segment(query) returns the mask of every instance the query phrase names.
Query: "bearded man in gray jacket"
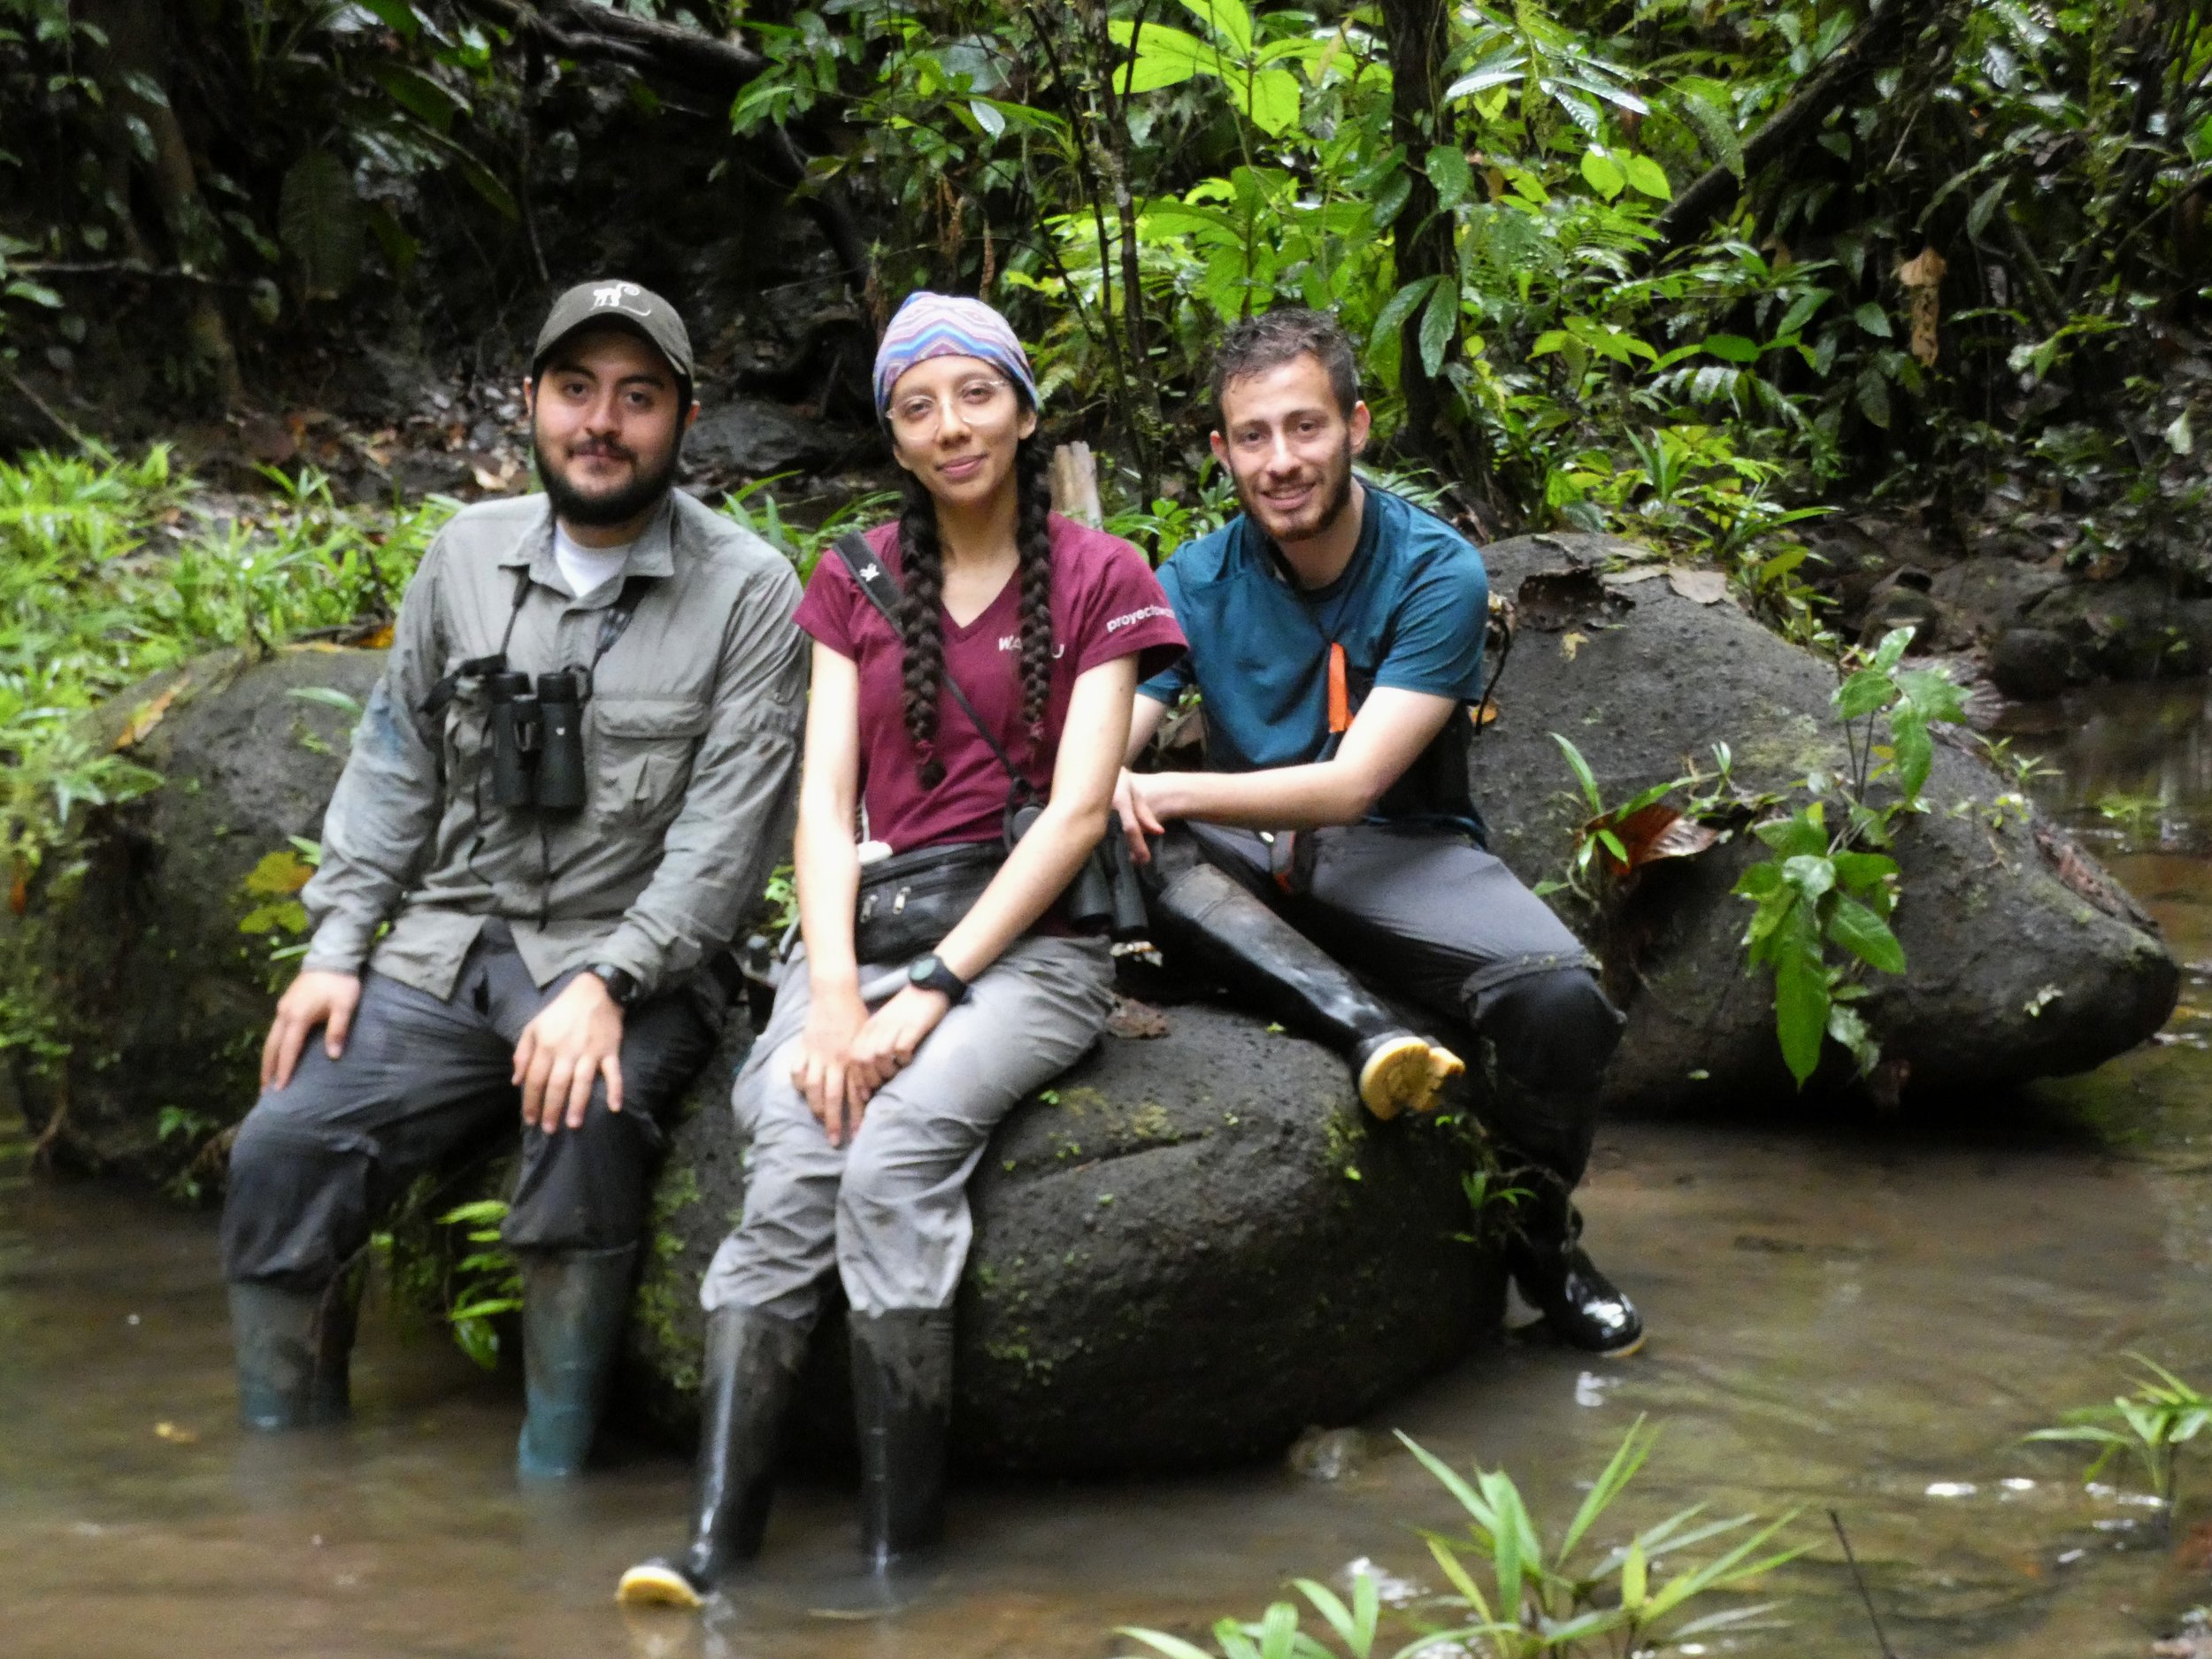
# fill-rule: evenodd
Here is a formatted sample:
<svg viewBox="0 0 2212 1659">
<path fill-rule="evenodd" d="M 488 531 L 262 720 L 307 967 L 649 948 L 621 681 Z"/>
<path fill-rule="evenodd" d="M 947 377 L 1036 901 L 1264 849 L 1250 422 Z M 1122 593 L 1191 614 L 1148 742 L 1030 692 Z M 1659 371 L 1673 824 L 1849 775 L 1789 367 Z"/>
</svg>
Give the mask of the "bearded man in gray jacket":
<svg viewBox="0 0 2212 1659">
<path fill-rule="evenodd" d="M 410 1181 L 520 1113 L 523 1159 L 503 1239 L 522 1263 L 526 1412 L 518 1461 L 525 1475 L 571 1474 L 588 1452 L 629 1297 L 663 1116 L 713 1049 L 706 970 L 755 902 L 787 829 L 806 680 L 795 572 L 768 543 L 672 488 L 682 434 L 697 412 L 690 341 L 672 306 L 635 283 L 581 284 L 558 299 L 540 335 L 526 388 L 543 495 L 468 507 L 435 538 L 403 602 L 388 666 L 370 697 L 325 821 L 322 866 L 303 895 L 315 928 L 301 973 L 282 996 L 262 1056 L 262 1096 L 236 1136 L 222 1231 L 245 1422 L 272 1430 L 343 1417 L 359 1263 L 380 1211 Z"/>
</svg>

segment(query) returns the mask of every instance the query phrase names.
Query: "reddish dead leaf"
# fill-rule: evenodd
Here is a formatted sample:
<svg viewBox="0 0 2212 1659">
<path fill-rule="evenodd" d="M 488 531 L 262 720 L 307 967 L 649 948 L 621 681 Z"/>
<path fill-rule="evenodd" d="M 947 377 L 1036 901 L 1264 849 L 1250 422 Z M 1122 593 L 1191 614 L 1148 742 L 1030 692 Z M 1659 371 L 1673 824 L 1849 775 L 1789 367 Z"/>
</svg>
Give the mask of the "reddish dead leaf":
<svg viewBox="0 0 2212 1659">
<path fill-rule="evenodd" d="M 1705 852 L 1719 841 L 1719 830 L 1688 818 L 1663 803 L 1653 803 L 1616 824 L 1609 818 L 1594 821 L 1585 833 L 1593 835 L 1600 829 L 1609 829 L 1628 856 L 1625 864 L 1606 850 L 1601 854 L 1609 874 L 1618 877 L 1663 859 L 1693 857 Z"/>
<path fill-rule="evenodd" d="M 20 857 L 14 859 L 9 890 L 9 908 L 13 914 L 20 916 L 27 910 L 29 865 Z"/>
<path fill-rule="evenodd" d="M 142 741 L 157 727 L 187 683 L 181 679 L 138 707 L 115 741 L 112 748 L 119 751 L 129 749 Z"/>
<path fill-rule="evenodd" d="M 396 635 L 394 624 L 388 623 L 380 626 L 356 642 L 360 649 L 384 649 L 391 647 Z"/>
<path fill-rule="evenodd" d="M 1468 709 L 1468 716 L 1471 724 L 1479 729 L 1495 722 L 1499 715 L 1499 706 L 1494 700 L 1489 700 Z"/>
<path fill-rule="evenodd" d="M 1156 1009 L 1133 998 L 1118 995 L 1107 1022 L 1110 1033 L 1120 1038 L 1134 1040 L 1157 1039 L 1169 1034 L 1170 1024 L 1165 1015 Z"/>
</svg>

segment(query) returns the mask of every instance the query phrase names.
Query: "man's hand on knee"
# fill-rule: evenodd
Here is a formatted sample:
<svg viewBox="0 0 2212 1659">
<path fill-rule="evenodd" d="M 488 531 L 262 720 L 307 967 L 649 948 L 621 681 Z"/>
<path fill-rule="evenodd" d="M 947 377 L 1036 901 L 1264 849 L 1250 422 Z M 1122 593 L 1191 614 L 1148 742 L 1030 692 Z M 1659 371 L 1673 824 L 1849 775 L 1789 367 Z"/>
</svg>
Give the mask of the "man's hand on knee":
<svg viewBox="0 0 2212 1659">
<path fill-rule="evenodd" d="M 325 1051 L 333 1061 L 342 1056 L 350 1024 L 361 995 L 361 982 L 357 974 L 312 969 L 302 971 L 280 997 L 262 1054 L 260 1082 L 264 1090 L 288 1087 L 307 1040 L 318 1025 L 325 1029 Z"/>
<path fill-rule="evenodd" d="M 574 978 L 525 1028 L 516 1048 L 512 1081 L 522 1088 L 522 1120 L 550 1134 L 564 1125 L 579 1129 L 584 1122 L 595 1081 L 604 1077 L 610 1110 L 619 1113 L 624 1104 L 618 1056 L 623 1035 L 623 1014 L 597 975 L 584 972 Z"/>
</svg>

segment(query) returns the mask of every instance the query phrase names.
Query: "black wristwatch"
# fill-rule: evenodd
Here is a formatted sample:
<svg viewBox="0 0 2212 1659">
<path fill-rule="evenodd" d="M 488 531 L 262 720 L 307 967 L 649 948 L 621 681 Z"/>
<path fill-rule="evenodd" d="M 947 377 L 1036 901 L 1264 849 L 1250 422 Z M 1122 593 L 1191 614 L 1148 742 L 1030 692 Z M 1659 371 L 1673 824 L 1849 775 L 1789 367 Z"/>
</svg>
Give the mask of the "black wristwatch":
<svg viewBox="0 0 2212 1659">
<path fill-rule="evenodd" d="M 914 987 L 940 993 L 946 996 L 950 1003 L 956 1006 L 967 999 L 971 987 L 946 965 L 937 955 L 931 953 L 914 960 L 908 969 L 908 979 Z"/>
<path fill-rule="evenodd" d="M 626 1009 L 638 1000 L 641 989 L 635 978 L 625 969 L 607 964 L 594 964 L 585 970 L 603 982 L 611 998 L 618 1007 Z"/>
</svg>

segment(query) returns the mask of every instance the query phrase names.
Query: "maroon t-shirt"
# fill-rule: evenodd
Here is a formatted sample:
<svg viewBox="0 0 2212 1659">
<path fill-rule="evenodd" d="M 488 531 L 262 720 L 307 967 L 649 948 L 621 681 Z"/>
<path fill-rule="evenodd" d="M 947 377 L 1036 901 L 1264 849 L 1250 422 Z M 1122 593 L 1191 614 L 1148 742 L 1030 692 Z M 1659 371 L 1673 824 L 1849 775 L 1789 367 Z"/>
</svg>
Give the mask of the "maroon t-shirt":
<svg viewBox="0 0 2212 1659">
<path fill-rule="evenodd" d="M 1166 669 L 1183 653 L 1187 643 L 1153 571 L 1133 545 L 1055 514 L 1049 518 L 1052 565 L 1051 612 L 1055 655 L 1041 745 L 1032 744 L 1020 715 L 1018 572 L 965 628 L 941 611 L 946 670 L 1041 798 L 1047 794 L 1074 680 L 1096 664 L 1135 654 L 1140 680 Z M 879 615 L 833 549 L 824 550 L 795 618 L 809 635 L 858 664 L 861 794 L 870 836 L 901 852 L 928 845 L 995 841 L 1001 838 L 1010 783 L 1003 768 L 950 694 L 941 692 L 934 751 L 946 774 L 935 788 L 924 788 L 903 718 L 902 643 L 895 630 Z M 896 522 L 870 531 L 864 539 L 896 577 L 901 575 Z"/>
</svg>

